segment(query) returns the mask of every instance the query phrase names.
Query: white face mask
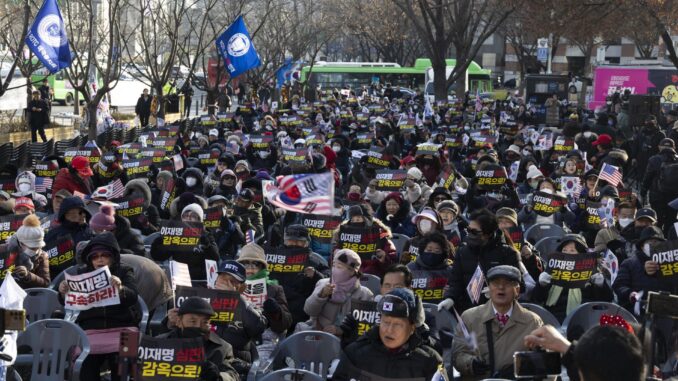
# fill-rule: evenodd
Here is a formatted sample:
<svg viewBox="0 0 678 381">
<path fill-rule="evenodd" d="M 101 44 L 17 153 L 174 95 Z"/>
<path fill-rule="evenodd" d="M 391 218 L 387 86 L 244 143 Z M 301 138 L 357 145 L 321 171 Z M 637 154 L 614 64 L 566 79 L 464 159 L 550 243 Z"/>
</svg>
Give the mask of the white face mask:
<svg viewBox="0 0 678 381">
<path fill-rule="evenodd" d="M 422 219 L 419 223 L 418 225 L 419 229 L 422 234 L 426 234 L 430 232 L 432 230 L 433 226 L 433 222 L 427 219 Z"/>
<path fill-rule="evenodd" d="M 197 179 L 192 177 L 188 177 L 186 180 L 186 184 L 188 187 L 192 187 L 196 185 L 197 183 Z"/>
<path fill-rule="evenodd" d="M 649 257 L 651 252 L 651 248 L 649 243 L 644 243 L 642 250 L 644 254 L 648 256 Z"/>
<path fill-rule="evenodd" d="M 619 223 L 622 228 L 625 228 L 632 223 L 633 223 L 634 219 L 630 218 L 621 218 L 620 220 L 619 218 Z"/>
<path fill-rule="evenodd" d="M 334 145 L 332 148 L 332 150 L 336 153 L 340 152 L 341 148 L 341 146 Z"/>
<path fill-rule="evenodd" d="M 26 192 L 30 191 L 31 187 L 31 185 L 27 183 L 21 183 L 20 185 L 19 183 L 18 190 L 21 192 Z"/>
<path fill-rule="evenodd" d="M 270 153 L 269 151 L 259 151 L 259 154 L 260 158 L 265 159 L 268 157 L 269 157 Z"/>
</svg>

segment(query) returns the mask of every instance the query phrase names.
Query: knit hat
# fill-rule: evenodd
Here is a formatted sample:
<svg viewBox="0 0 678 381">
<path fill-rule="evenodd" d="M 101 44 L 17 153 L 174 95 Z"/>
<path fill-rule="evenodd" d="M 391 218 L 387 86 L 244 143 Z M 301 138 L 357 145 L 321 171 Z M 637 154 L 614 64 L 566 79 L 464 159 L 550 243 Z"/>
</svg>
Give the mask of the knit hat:
<svg viewBox="0 0 678 381">
<path fill-rule="evenodd" d="M 399 206 L 402 206 L 404 200 L 399 192 L 390 192 L 384 199 L 384 205 L 387 201 L 392 200 L 398 203 Z"/>
<path fill-rule="evenodd" d="M 195 297 L 190 297 L 183 301 L 177 312 L 179 316 L 189 313 L 205 316 L 211 316 L 215 313 L 209 302 L 204 299 L 200 297 L 194 296 Z"/>
<path fill-rule="evenodd" d="M 251 243 L 242 247 L 237 262 L 241 263 L 245 261 L 255 262 L 259 264 L 264 268 L 268 267 L 267 266 L 266 258 L 264 250 L 262 247 L 255 243 Z"/>
<path fill-rule="evenodd" d="M 497 210 L 496 215 L 497 219 L 500 218 L 505 218 L 509 220 L 516 226 L 518 226 L 517 215 L 516 211 L 510 208 L 504 207 Z"/>
<path fill-rule="evenodd" d="M 354 205 L 350 207 L 348 211 L 348 218 L 350 219 L 353 217 L 357 216 L 361 216 L 365 217 L 365 214 L 361 206 L 359 205 Z"/>
<path fill-rule="evenodd" d="M 401 318 L 406 318 L 413 323 L 417 320 L 417 308 L 416 297 L 410 288 L 395 288 L 381 298 L 378 303 L 378 310 L 382 315 Z"/>
<path fill-rule="evenodd" d="M 422 171 L 419 168 L 415 167 L 411 167 L 407 172 L 407 176 L 411 177 L 417 180 L 421 180 L 423 176 L 423 175 Z"/>
<path fill-rule="evenodd" d="M 248 172 L 251 172 L 249 163 L 245 160 L 239 160 L 235 165 L 234 167 L 236 170 L 237 173 L 237 168 L 240 166 L 244 167 Z"/>
<path fill-rule="evenodd" d="M 184 207 L 181 214 L 183 215 L 185 213 L 189 211 L 193 212 L 198 215 L 201 222 L 203 221 L 204 217 L 204 212 L 201 206 L 195 203 L 193 203 Z"/>
<path fill-rule="evenodd" d="M 12 211 L 16 212 L 16 210 L 20 207 L 25 207 L 29 209 L 34 211 L 35 207 L 33 202 L 31 198 L 25 197 L 19 197 L 15 199 L 15 204 Z"/>
<path fill-rule="evenodd" d="M 116 226 L 115 221 L 115 209 L 110 205 L 101 205 L 99 212 L 92 217 L 90 221 L 90 228 L 95 231 L 111 231 L 115 230 Z"/>
<path fill-rule="evenodd" d="M 234 178 L 236 178 L 237 177 L 234 172 L 230 169 L 224 169 L 226 170 L 222 171 L 220 178 L 222 179 L 226 176 L 230 176 Z"/>
<path fill-rule="evenodd" d="M 288 240 L 307 241 L 309 240 L 309 236 L 308 229 L 306 226 L 299 224 L 293 224 L 288 226 L 287 226 L 284 232 L 284 240 Z"/>
<path fill-rule="evenodd" d="M 440 212 L 444 210 L 450 210 L 456 214 L 454 215 L 459 215 L 459 207 L 454 201 L 450 200 L 446 200 L 441 202 L 440 202 L 437 207 L 437 211 Z"/>
<path fill-rule="evenodd" d="M 41 248 L 45 246 L 44 237 L 44 231 L 40 225 L 40 219 L 35 215 L 28 215 L 23 221 L 22 226 L 18 228 L 17 232 L 15 234 L 19 242 L 30 248 Z"/>
<path fill-rule="evenodd" d="M 544 177 L 543 173 L 534 165 L 531 165 L 528 169 L 527 176 L 526 174 L 527 179 L 534 179 L 538 177 Z"/>
<path fill-rule="evenodd" d="M 359 255 L 355 251 L 348 249 L 342 249 L 337 251 L 334 255 L 333 261 L 338 261 L 352 268 L 356 271 L 360 270 L 361 263 L 361 259 Z"/>
</svg>

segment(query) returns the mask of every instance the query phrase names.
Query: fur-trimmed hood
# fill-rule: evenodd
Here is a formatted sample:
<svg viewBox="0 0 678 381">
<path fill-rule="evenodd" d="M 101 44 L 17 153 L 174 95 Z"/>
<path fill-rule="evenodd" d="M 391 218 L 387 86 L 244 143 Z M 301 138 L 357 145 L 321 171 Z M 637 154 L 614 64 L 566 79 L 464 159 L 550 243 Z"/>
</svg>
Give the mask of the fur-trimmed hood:
<svg viewBox="0 0 678 381">
<path fill-rule="evenodd" d="M 125 186 L 125 190 L 124 195 L 128 196 L 135 192 L 141 193 L 144 197 L 144 208 L 147 209 L 150 205 L 152 197 L 151 190 L 146 181 L 142 179 L 134 179 L 129 181 Z"/>
<path fill-rule="evenodd" d="M 180 219 L 181 212 L 186 205 L 180 206 L 180 197 L 176 197 L 170 205 L 170 218 L 174 220 L 176 219 Z M 198 202 L 205 211 L 208 207 L 207 200 L 200 196 L 194 196 Z"/>
<path fill-rule="evenodd" d="M 607 156 L 612 159 L 617 160 L 619 160 L 623 162 L 627 162 L 629 157 L 627 152 L 621 149 L 619 149 L 615 148 L 610 151 Z"/>
</svg>

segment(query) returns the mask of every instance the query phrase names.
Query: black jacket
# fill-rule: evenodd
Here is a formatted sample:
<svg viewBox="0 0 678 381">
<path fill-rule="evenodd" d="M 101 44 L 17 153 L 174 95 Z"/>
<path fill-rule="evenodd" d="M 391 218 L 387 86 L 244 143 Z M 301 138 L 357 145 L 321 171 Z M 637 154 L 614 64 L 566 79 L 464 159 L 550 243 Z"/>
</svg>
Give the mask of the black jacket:
<svg viewBox="0 0 678 381">
<path fill-rule="evenodd" d="M 70 235 L 75 245 L 82 241 L 87 241 L 93 237 L 93 233 L 88 224 L 79 225 L 68 221 L 62 221 L 58 226 L 51 228 L 45 236 L 44 240 L 47 247 L 53 247 L 56 243 L 57 239 L 64 236 Z M 50 265 L 50 273 L 52 278 L 56 278 L 57 275 L 67 268 L 76 263 L 76 259 L 74 259 L 70 262 L 54 266 Z"/>
<path fill-rule="evenodd" d="M 120 247 L 120 251 L 124 253 L 134 254 L 144 256 L 145 254 L 145 246 L 139 234 L 132 231 L 130 221 L 125 217 L 115 214 L 115 236 Z"/>
<path fill-rule="evenodd" d="M 147 116 L 150 115 L 151 111 L 151 107 L 152 97 L 149 95 L 145 100 L 143 96 L 144 95 L 140 96 L 135 107 L 135 113 L 140 116 L 143 115 Z"/>
<path fill-rule="evenodd" d="M 545 306 L 551 286 L 552 285 L 542 286 L 538 281 L 535 288 L 533 291 L 531 301 L 544 306 L 548 310 L 562 323 L 567 314 L 568 293 L 569 289 L 564 287 L 556 303 L 552 306 Z M 611 289 L 606 283 L 599 287 L 588 282 L 581 290 L 582 294 L 582 299 L 581 303 L 594 302 L 611 302 L 613 299 L 613 294 Z"/>
<path fill-rule="evenodd" d="M 205 259 L 219 261 L 219 254 L 217 246 L 211 233 L 204 230 L 200 240 L 200 244 L 194 248 L 192 252 L 178 252 L 174 253 L 167 250 L 162 246 L 163 238 L 164 237 L 160 236 L 152 242 L 150 253 L 152 258 L 157 261 L 163 261 L 171 258 L 176 261 L 187 264 L 192 281 L 206 280 L 206 276 Z"/>
<path fill-rule="evenodd" d="M 413 334 L 408 341 L 399 352 L 392 352 L 384 346 L 379 335 L 379 326 L 375 326 L 356 341 L 345 348 L 341 355 L 339 363 L 332 379 L 340 381 L 346 381 L 352 379 L 366 379 L 358 377 L 358 372 L 363 371 L 386 378 L 393 379 L 407 378 L 412 379 L 431 380 L 442 363 L 442 358 L 434 349 L 424 344 L 417 333 Z"/>
<path fill-rule="evenodd" d="M 661 200 L 663 195 L 658 186 L 661 169 L 662 164 L 669 164 L 678 162 L 678 158 L 675 153 L 669 150 L 664 150 L 649 158 L 647 166 L 644 171 L 644 175 L 641 188 L 641 194 L 644 195 L 649 191 L 651 200 L 656 201 Z M 670 199 L 665 202 L 669 202 L 673 199 Z"/>
<path fill-rule="evenodd" d="M 675 281 L 673 282 L 669 279 L 659 277 L 657 273 L 653 276 L 647 275 L 644 268 L 645 262 L 649 259 L 642 253 L 638 252 L 636 256 L 626 259 L 621 265 L 616 279 L 612 286 L 620 305 L 633 312 L 633 306 L 629 299 L 631 292 L 637 292 L 644 291 L 643 300 L 647 300 L 647 295 L 649 291 L 666 291 L 674 294 L 678 293 L 678 285 Z"/>
</svg>

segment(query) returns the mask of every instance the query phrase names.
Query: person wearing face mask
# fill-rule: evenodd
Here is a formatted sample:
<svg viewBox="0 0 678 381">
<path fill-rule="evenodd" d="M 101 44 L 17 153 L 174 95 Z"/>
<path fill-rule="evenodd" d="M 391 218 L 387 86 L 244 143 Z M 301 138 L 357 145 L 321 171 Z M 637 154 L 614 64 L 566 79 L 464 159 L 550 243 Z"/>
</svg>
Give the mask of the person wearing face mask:
<svg viewBox="0 0 678 381">
<path fill-rule="evenodd" d="M 371 291 L 360 284 L 361 271 L 360 270 L 362 262 L 359 255 L 350 249 L 341 249 L 334 253 L 330 278 L 320 279 L 316 284 L 314 291 L 305 301 L 304 310 L 311 318 L 305 325 L 314 330 L 319 330 L 340 336 L 342 333 L 339 327 L 345 316 L 351 312 L 351 300 L 357 300 L 370 301 L 374 299 Z"/>
<path fill-rule="evenodd" d="M 251 144 L 247 146 L 246 153 L 247 161 L 249 162 L 251 170 L 255 171 L 261 169 L 270 169 L 276 165 L 278 158 L 277 150 L 272 144 L 266 149 L 255 150 Z"/>
<path fill-rule="evenodd" d="M 138 330 L 138 325 L 141 319 L 141 314 L 136 306 L 138 297 L 136 284 L 134 280 L 133 269 L 120 263 L 120 250 L 114 235 L 108 231 L 96 236 L 89 241 L 80 253 L 80 257 L 83 264 L 77 270 L 77 274 L 83 274 L 108 266 L 111 274 L 111 285 L 119 290 L 120 304 L 101 307 L 96 307 L 80 312 L 75 321 L 88 335 L 90 339 L 91 350 L 82 366 L 81 375 L 82 379 L 93 380 L 100 380 L 100 370 L 103 363 L 108 361 L 110 367 L 112 380 L 120 380 L 117 371 L 117 356 L 121 331 Z M 68 284 L 64 279 L 58 287 L 60 303 L 63 303 L 65 296 L 69 290 Z"/>
<path fill-rule="evenodd" d="M 7 247 L 16 247 L 19 252 L 15 260 L 15 267 L 12 274 L 19 286 L 25 289 L 36 287 L 47 287 L 50 283 L 49 260 L 47 253 L 41 249 L 45 246 L 44 237 L 44 232 L 40 225 L 39 219 L 34 215 L 29 215 L 24 220 L 22 225 L 10 239 L 12 242 L 7 244 Z"/>
<path fill-rule="evenodd" d="M 409 237 L 413 236 L 415 233 L 415 226 L 412 222 L 411 219 L 413 215 L 409 201 L 404 200 L 401 194 L 397 192 L 392 192 L 387 195 L 381 203 L 376 213 L 376 217 L 383 222 L 386 226 L 390 228 L 392 233 L 402 234 Z"/>
<path fill-rule="evenodd" d="M 204 184 L 203 175 L 199 168 L 189 168 L 183 173 L 182 178 L 184 179 L 186 186 L 184 191 L 192 193 L 198 196 L 204 195 Z"/>
<path fill-rule="evenodd" d="M 461 241 L 465 238 L 466 233 L 465 230 L 467 223 L 459 216 L 460 208 L 454 201 L 450 200 L 439 202 L 437 209 L 443 223 L 443 227 L 444 233 L 454 250 L 461 245 Z"/>
<path fill-rule="evenodd" d="M 56 245 L 56 241 L 60 237 L 70 236 L 76 246 L 80 241 L 86 241 L 92 238 L 94 235 L 87 222 L 87 220 L 90 216 L 81 198 L 72 196 L 64 199 L 60 205 L 58 217 L 59 225 L 50 229 L 45 236 L 45 241 L 48 247 L 52 247 Z M 50 273 L 54 278 L 64 269 L 75 263 L 75 259 L 72 261 L 57 265 L 50 266 Z"/>
<path fill-rule="evenodd" d="M 235 361 L 231 344 L 221 338 L 214 332 L 210 331 L 210 319 L 214 312 L 210 304 L 205 300 L 199 297 L 190 297 L 185 300 L 177 311 L 175 319 L 176 325 L 171 331 L 158 336 L 158 338 L 175 339 L 203 337 L 204 341 L 205 357 L 206 361 L 201 364 L 200 381 L 236 381 L 241 380 L 233 365 Z"/>
<path fill-rule="evenodd" d="M 412 222 L 416 228 L 416 233 L 404 247 L 399 261 L 406 264 L 415 261 L 417 257 L 420 253 L 419 248 L 422 237 L 435 231 L 443 233 L 443 222 L 438 212 L 432 208 L 426 207 L 419 213 L 412 217 Z"/>
<path fill-rule="evenodd" d="M 499 228 L 496 216 L 487 209 L 480 209 L 471 213 L 465 243 L 455 252 L 451 275 L 448 281 L 449 287 L 445 294 L 445 299 L 438 306 L 439 310 L 448 309 L 455 305 L 456 310 L 460 313 L 476 305 L 484 303 L 487 299 L 481 294 L 478 303 L 473 303 L 465 290 L 479 265 L 485 275 L 489 269 L 499 265 L 511 265 L 520 271 L 522 267 L 520 255 L 513 247 L 509 245 L 504 234 Z M 526 290 L 525 283 L 521 281 L 521 289 Z"/>
<path fill-rule="evenodd" d="M 594 247 L 595 252 L 601 253 L 608 249 L 612 251 L 615 255 L 620 263 L 624 261 L 632 251 L 631 244 L 622 236 L 621 232 L 630 227 L 633 228 L 636 211 L 635 207 L 630 202 L 621 202 L 616 209 L 616 222 L 613 226 L 601 229 L 596 235 Z"/>
<path fill-rule="evenodd" d="M 636 255 L 628 258 L 621 263 L 617 277 L 612 285 L 614 291 L 621 306 L 630 311 L 634 311 L 634 307 L 639 302 L 646 301 L 649 291 L 659 292 L 664 291 L 673 294 L 678 294 L 678 284 L 670 278 L 663 278 L 658 276 L 659 264 L 651 259 L 652 249 L 665 240 L 663 233 L 657 226 L 648 226 L 643 229 L 639 238 L 635 244 L 637 250 Z M 641 307 L 640 311 L 642 316 L 645 309 Z"/>
<path fill-rule="evenodd" d="M 528 203 L 523 207 L 518 215 L 518 223 L 522 225 L 525 230 L 536 224 L 554 224 L 563 227 L 569 228 L 575 224 L 576 220 L 576 215 L 571 211 L 565 202 L 560 209 L 554 213 L 548 216 L 544 216 L 540 215 L 534 211 L 533 207 L 534 193 L 531 198 L 528 195 Z M 555 194 L 561 197 L 562 201 L 566 199 L 566 196 L 556 191 L 556 187 L 554 183 L 550 178 L 540 180 L 535 192 L 542 192 L 551 195 Z"/>
<path fill-rule="evenodd" d="M 447 280 L 451 275 L 451 265 L 449 260 L 453 255 L 452 248 L 444 235 L 437 231 L 434 231 L 425 235 L 420 239 L 418 250 L 419 254 L 414 262 L 407 264 L 408 269 L 412 272 L 413 278 L 419 280 L 413 284 L 415 288 L 415 292 L 427 303 L 440 303 L 443 299 L 443 295 L 447 287 Z M 425 278 L 425 282 L 419 281 Z"/>
<path fill-rule="evenodd" d="M 415 209 L 418 209 L 425 205 L 430 198 L 432 191 L 431 187 L 424 181 L 422 181 L 423 177 L 423 173 L 418 168 L 413 166 L 409 168 L 407 164 L 403 162 L 402 166 L 407 170 L 407 178 L 405 182 L 405 188 L 403 193 L 403 197 L 410 202 Z M 411 163 L 415 163 L 413 159 Z"/>
<path fill-rule="evenodd" d="M 532 294 L 532 300 L 543 305 L 561 322 L 573 311 L 580 305 L 587 302 L 609 302 L 613 300 L 613 293 L 609 286 L 605 282 L 604 275 L 600 272 L 593 274 L 588 282 L 582 288 L 570 288 L 551 284 L 551 275 L 547 271 L 540 273 L 538 284 Z M 581 235 L 575 234 L 569 234 L 561 239 L 556 251 L 571 255 L 584 254 L 588 252 L 588 248 L 584 239 Z"/>
<path fill-rule="evenodd" d="M 349 142 L 347 138 L 343 135 L 335 135 L 333 139 L 331 147 L 336 156 L 335 164 L 337 169 L 341 174 L 342 178 L 345 182 L 349 179 L 350 165 L 351 152 L 348 148 Z"/>
<path fill-rule="evenodd" d="M 16 192 L 12 194 L 15 198 L 22 197 L 27 197 L 31 199 L 35 205 L 37 209 L 41 210 L 47 206 L 47 200 L 45 196 L 36 192 L 35 191 L 35 181 L 36 177 L 33 173 L 28 171 L 24 171 L 17 175 L 15 182 Z"/>
<path fill-rule="evenodd" d="M 232 203 L 222 196 L 216 195 L 208 199 L 209 208 L 221 208 L 222 212 L 221 222 L 217 228 L 207 228 L 213 235 L 218 248 L 219 253 L 221 260 L 234 259 L 239 247 L 246 243 L 245 236 L 233 217 L 228 215 L 229 209 L 232 209 Z"/>
</svg>

